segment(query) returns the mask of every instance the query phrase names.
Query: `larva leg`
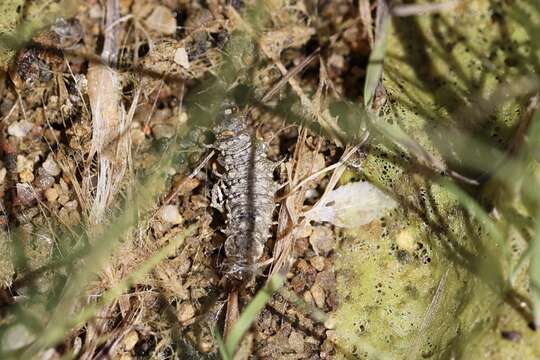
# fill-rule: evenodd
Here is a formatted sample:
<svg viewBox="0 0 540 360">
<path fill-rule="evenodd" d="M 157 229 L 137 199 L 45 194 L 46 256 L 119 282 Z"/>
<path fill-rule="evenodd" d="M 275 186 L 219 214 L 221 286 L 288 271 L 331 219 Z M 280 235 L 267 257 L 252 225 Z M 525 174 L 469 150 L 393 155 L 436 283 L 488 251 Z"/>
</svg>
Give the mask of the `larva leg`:
<svg viewBox="0 0 540 360">
<path fill-rule="evenodd" d="M 224 195 L 222 189 L 223 187 L 222 180 L 219 180 L 218 182 L 213 185 L 211 192 L 211 207 L 215 208 L 217 210 L 222 213 L 224 213 Z"/>
</svg>

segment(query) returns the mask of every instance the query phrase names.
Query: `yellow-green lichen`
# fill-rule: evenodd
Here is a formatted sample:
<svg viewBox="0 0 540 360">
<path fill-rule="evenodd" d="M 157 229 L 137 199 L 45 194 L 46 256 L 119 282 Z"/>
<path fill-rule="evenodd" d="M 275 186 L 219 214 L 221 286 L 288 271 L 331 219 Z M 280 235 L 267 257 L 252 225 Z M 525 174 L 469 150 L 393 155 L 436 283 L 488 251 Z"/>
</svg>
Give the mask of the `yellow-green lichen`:
<svg viewBox="0 0 540 360">
<path fill-rule="evenodd" d="M 0 38 L 7 36 L 13 33 L 21 18 L 24 0 L 8 0 L 0 2 Z M 0 69 L 4 68 L 7 63 L 14 53 L 14 49 L 8 48 L 0 45 Z"/>
<path fill-rule="evenodd" d="M 0 70 L 6 69 L 11 59 L 17 50 L 25 45 L 36 33 L 45 29 L 52 24 L 60 17 L 69 17 L 74 15 L 77 7 L 77 0 L 38 0 L 34 1 L 16 0 L 2 0 L 0 3 Z"/>
<path fill-rule="evenodd" d="M 354 359 L 479 359 L 540 359 L 540 335 L 530 329 L 525 318 L 515 308 L 516 297 L 508 293 L 506 280 L 510 270 L 525 247 L 516 240 L 500 245 L 460 204 L 458 197 L 443 185 L 429 181 L 410 155 L 382 142 L 372 146 L 363 167 L 367 179 L 395 194 L 401 206 L 381 222 L 350 231 L 338 257 L 340 305 L 337 315 L 336 334 L 340 357 Z M 525 105 L 526 84 L 540 69 L 539 33 L 540 17 L 537 1 L 507 2 L 480 0 L 464 2 L 452 11 L 443 14 L 393 19 L 385 65 L 384 83 L 393 112 L 381 120 L 396 122 L 436 159 L 445 159 L 449 164 L 474 177 L 482 172 L 470 165 L 480 145 L 505 151 Z M 469 136 L 458 137 L 446 129 L 465 131 Z M 481 158 L 486 167 L 495 165 L 495 159 Z M 526 292 L 526 284 L 518 287 Z M 510 339 L 508 333 L 519 337 Z"/>
</svg>

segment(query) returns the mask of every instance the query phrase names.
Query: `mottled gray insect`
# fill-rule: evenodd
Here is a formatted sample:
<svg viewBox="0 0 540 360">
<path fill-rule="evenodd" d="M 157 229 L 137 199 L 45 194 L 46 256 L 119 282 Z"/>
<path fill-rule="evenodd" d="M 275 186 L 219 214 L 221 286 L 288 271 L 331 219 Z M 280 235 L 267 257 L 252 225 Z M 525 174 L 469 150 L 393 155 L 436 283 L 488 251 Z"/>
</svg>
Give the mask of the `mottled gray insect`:
<svg viewBox="0 0 540 360">
<path fill-rule="evenodd" d="M 246 114 L 241 112 L 233 102 L 227 101 L 222 106 L 221 118 L 215 129 L 216 139 L 214 146 L 218 152 L 218 162 L 224 168 L 224 173 L 219 182 L 212 192 L 213 204 L 217 204 L 220 197 L 223 201 L 225 213 L 227 217 L 225 233 L 227 237 L 224 246 L 226 258 L 224 266 L 225 282 L 227 286 L 236 286 L 249 283 L 253 279 L 266 242 L 269 236 L 273 211 L 275 206 L 274 195 L 277 189 L 277 185 L 273 178 L 273 171 L 276 164 L 267 158 L 265 144 L 257 140 L 252 129 L 247 124 Z"/>
</svg>

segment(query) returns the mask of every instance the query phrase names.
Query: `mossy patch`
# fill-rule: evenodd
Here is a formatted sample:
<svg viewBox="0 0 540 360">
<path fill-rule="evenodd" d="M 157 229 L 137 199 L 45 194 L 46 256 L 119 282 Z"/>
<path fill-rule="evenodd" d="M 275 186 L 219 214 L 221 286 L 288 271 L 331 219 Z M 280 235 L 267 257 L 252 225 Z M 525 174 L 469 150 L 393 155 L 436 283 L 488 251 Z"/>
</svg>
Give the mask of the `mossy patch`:
<svg viewBox="0 0 540 360">
<path fill-rule="evenodd" d="M 501 247 L 471 215 L 462 208 L 457 197 L 442 185 L 431 182 L 410 157 L 387 144 L 372 145 L 364 166 L 366 178 L 395 194 L 401 205 L 400 209 L 378 223 L 349 232 L 339 255 L 341 306 L 337 313 L 337 342 L 342 358 L 375 359 L 461 358 L 533 359 L 540 357 L 540 335 L 529 328 L 526 319 L 516 310 L 508 296 L 505 280 L 516 257 L 524 248 L 507 242 Z M 533 0 L 509 4 L 496 1 L 465 2 L 453 11 L 442 14 L 394 19 L 385 62 L 384 84 L 389 96 L 388 106 L 392 109 L 382 120 L 398 124 L 436 159 L 443 159 L 469 177 L 478 176 L 479 170 L 469 165 L 479 143 L 504 151 L 507 147 L 525 105 L 519 89 L 508 86 L 523 81 L 528 73 L 537 73 L 540 56 L 538 45 L 539 11 Z M 470 137 L 457 139 L 446 128 L 466 130 Z M 480 158 L 488 166 L 495 165 L 493 159 Z"/>
<path fill-rule="evenodd" d="M 18 0 L 3 0 L 0 4 L 0 70 L 7 68 L 9 62 L 18 49 L 23 46 L 37 33 L 45 29 L 52 24 L 60 17 L 69 17 L 74 15 L 77 5 L 76 1 L 72 0 L 61 0 L 57 1 L 43 0 L 32 1 Z"/>
</svg>

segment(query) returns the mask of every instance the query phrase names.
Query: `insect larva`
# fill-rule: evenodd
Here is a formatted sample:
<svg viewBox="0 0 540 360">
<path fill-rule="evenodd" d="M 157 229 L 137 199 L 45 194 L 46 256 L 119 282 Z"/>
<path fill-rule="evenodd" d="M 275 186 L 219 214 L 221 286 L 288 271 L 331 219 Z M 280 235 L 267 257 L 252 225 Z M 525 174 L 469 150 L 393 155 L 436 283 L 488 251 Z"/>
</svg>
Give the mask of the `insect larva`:
<svg viewBox="0 0 540 360">
<path fill-rule="evenodd" d="M 274 163 L 267 158 L 264 144 L 256 139 L 246 120 L 246 116 L 238 111 L 235 105 L 227 101 L 223 106 L 223 117 L 220 123 L 216 128 L 216 140 L 215 148 L 219 151 L 218 162 L 224 167 L 224 173 L 220 187 L 225 201 L 225 210 L 227 214 L 227 225 L 225 231 L 227 238 L 224 245 L 226 258 L 224 267 L 226 284 L 238 284 L 251 282 L 256 271 L 258 261 L 261 257 L 268 237 L 275 205 L 273 196 L 278 186 L 273 179 Z"/>
</svg>

